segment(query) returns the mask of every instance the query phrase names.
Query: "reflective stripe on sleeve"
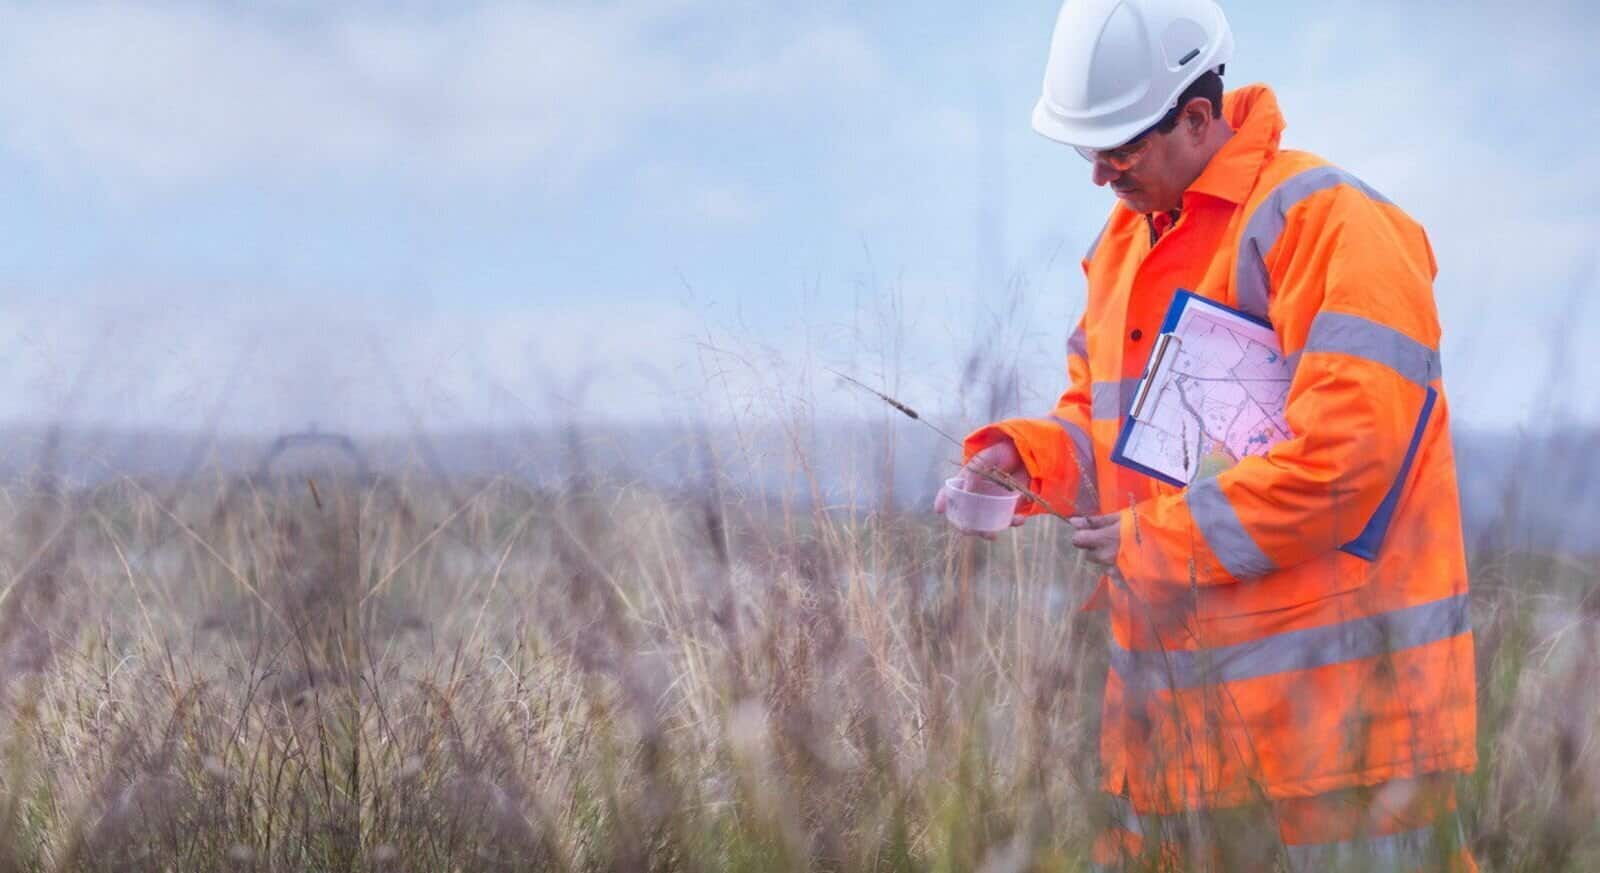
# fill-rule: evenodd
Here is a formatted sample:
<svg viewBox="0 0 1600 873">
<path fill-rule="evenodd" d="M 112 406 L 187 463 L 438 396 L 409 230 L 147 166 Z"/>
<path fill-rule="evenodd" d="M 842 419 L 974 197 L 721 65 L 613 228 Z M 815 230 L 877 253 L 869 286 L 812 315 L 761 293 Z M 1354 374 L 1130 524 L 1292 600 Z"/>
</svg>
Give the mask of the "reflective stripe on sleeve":
<svg viewBox="0 0 1600 873">
<path fill-rule="evenodd" d="M 1439 356 L 1434 350 L 1393 328 L 1357 315 L 1325 311 L 1318 314 L 1313 321 L 1305 345 L 1300 354 L 1315 352 L 1334 352 L 1361 358 L 1389 367 L 1411 382 L 1425 388 L 1441 374 Z M 1298 354 L 1292 363 L 1298 365 Z"/>
<path fill-rule="evenodd" d="M 1088 433 L 1079 425 L 1057 416 L 1052 415 L 1048 417 L 1063 430 L 1071 443 L 1080 474 L 1080 485 L 1074 507 L 1078 512 L 1088 514 L 1096 512 L 1098 505 L 1093 488 L 1096 481 L 1096 473 L 1092 442 Z M 1083 484 L 1089 485 L 1090 489 L 1084 489 Z"/>
<path fill-rule="evenodd" d="M 1380 873 L 1406 873 L 1417 870 L 1448 868 L 1447 861 L 1456 856 L 1465 845 L 1465 837 L 1458 815 L 1451 813 L 1448 821 L 1408 831 L 1337 843 L 1285 846 L 1293 872 L 1298 873 L 1331 870 L 1359 870 Z"/>
<path fill-rule="evenodd" d="M 1086 332 L 1084 326 L 1080 323 L 1076 329 L 1069 337 L 1067 341 L 1067 349 L 1069 354 L 1073 354 L 1087 358 L 1087 349 Z"/>
<path fill-rule="evenodd" d="M 1091 383 L 1091 415 L 1095 420 L 1116 419 L 1124 415 L 1131 406 L 1140 379 L 1136 377 L 1117 381 L 1104 381 Z"/>
<path fill-rule="evenodd" d="M 1274 562 L 1262 551 L 1244 527 L 1235 509 L 1222 492 L 1216 478 L 1208 478 L 1191 485 L 1185 492 L 1188 509 L 1214 555 L 1226 570 L 1237 579 L 1247 579 L 1265 575 L 1278 569 Z"/>
<path fill-rule="evenodd" d="M 1131 690 L 1181 689 L 1242 680 L 1360 660 L 1452 638 L 1470 630 L 1467 595 L 1461 594 L 1428 603 L 1325 626 L 1285 632 L 1239 644 L 1200 650 L 1132 651 L 1111 644 L 1111 664 Z"/>
<path fill-rule="evenodd" d="M 1264 258 L 1277 242 L 1285 227 L 1287 213 L 1307 197 L 1324 190 L 1343 184 L 1357 188 L 1371 199 L 1388 204 L 1389 200 L 1353 175 L 1337 167 L 1324 165 L 1301 172 L 1280 183 L 1254 210 L 1241 236 L 1235 266 L 1235 285 L 1238 308 L 1260 318 L 1268 318 L 1269 278 Z"/>
</svg>

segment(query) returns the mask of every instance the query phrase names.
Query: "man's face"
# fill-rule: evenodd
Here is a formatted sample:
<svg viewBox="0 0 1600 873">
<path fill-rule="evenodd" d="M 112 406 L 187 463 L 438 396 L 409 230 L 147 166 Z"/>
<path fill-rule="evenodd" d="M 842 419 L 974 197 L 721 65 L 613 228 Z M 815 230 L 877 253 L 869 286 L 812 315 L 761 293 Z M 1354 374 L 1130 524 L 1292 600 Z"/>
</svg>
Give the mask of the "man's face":
<svg viewBox="0 0 1600 873">
<path fill-rule="evenodd" d="M 1078 150 L 1092 162 L 1092 178 L 1096 185 L 1108 186 L 1133 210 L 1143 213 L 1171 210 L 1180 207 L 1182 195 L 1204 169 L 1210 157 L 1219 146 L 1215 132 L 1227 126 L 1213 117 L 1210 100 L 1197 97 L 1190 100 L 1177 115 L 1175 125 L 1165 132 L 1153 128 L 1122 147 L 1100 151 Z"/>
<path fill-rule="evenodd" d="M 1118 198 L 1134 211 L 1144 213 L 1169 210 L 1180 206 L 1182 194 L 1194 176 L 1187 172 L 1189 164 L 1182 149 L 1182 138 L 1171 132 L 1151 131 L 1138 141 L 1129 160 L 1121 150 L 1109 150 L 1093 161 L 1092 178 L 1096 185 L 1109 185 Z"/>
</svg>

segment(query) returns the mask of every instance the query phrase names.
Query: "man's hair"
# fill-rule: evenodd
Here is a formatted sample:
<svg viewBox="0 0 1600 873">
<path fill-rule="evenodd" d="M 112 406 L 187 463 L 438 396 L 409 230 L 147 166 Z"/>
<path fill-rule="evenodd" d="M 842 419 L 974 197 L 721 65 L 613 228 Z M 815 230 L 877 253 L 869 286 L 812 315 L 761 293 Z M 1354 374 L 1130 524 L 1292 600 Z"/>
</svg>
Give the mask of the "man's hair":
<svg viewBox="0 0 1600 873">
<path fill-rule="evenodd" d="M 1220 72 L 1212 70 L 1204 73 L 1187 87 L 1180 95 L 1175 106 L 1157 123 L 1156 128 L 1160 133 L 1167 133 L 1175 128 L 1184 107 L 1194 98 L 1205 98 L 1210 102 L 1213 118 L 1220 118 L 1222 114 L 1222 104 L 1223 84 Z"/>
</svg>

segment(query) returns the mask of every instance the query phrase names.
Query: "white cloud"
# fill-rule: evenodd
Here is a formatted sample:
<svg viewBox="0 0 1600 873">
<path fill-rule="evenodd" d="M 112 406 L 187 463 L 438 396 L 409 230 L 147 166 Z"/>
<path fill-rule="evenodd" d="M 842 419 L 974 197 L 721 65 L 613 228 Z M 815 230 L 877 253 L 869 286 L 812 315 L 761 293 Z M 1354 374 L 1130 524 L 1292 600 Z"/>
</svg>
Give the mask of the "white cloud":
<svg viewBox="0 0 1600 873">
<path fill-rule="evenodd" d="M 750 52 L 721 52 L 708 64 L 658 33 L 686 15 L 714 19 L 714 1 L 584 4 L 485 2 L 445 6 L 428 12 L 388 5 L 312 6 L 301 14 L 195 2 L 69 2 L 46 4 L 6 3 L 0 17 L 0 144 L 24 158 L 65 176 L 91 174 L 111 183 L 185 183 L 229 173 L 397 170 L 446 182 L 536 171 L 545 182 L 560 182 L 590 162 L 613 152 L 645 123 L 732 97 L 775 100 L 824 91 L 876 74 L 875 51 L 860 32 L 841 22 L 792 16 L 763 32 Z M 726 24 L 713 26 L 706 38 L 725 36 Z"/>
</svg>

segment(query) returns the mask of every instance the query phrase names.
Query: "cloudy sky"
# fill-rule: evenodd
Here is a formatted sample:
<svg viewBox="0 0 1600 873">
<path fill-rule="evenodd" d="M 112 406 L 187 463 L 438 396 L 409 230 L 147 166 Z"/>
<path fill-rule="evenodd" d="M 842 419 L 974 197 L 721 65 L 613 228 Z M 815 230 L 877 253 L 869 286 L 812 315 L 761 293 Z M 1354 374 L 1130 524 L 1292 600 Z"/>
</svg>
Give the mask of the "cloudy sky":
<svg viewBox="0 0 1600 873">
<path fill-rule="evenodd" d="M 1112 204 L 1076 156 L 1027 127 L 1057 6 L 1052 0 L 892 3 L 647 0 L 624 2 L 52 2 L 0 2 L 0 421 L 66 420 L 244 431 L 319 425 L 369 431 L 513 424 L 569 416 L 638 420 L 794 402 L 847 411 L 861 406 L 826 374 L 831 367 L 890 384 L 907 400 L 971 425 L 984 410 L 962 387 L 964 362 L 975 346 L 1020 368 L 1014 405 L 1042 409 L 1061 388 L 1060 344 L 1085 295 L 1077 259 Z M 1447 382 L 1459 421 L 1494 428 L 1600 418 L 1600 366 L 1582 362 L 1600 343 L 1600 169 L 1593 163 L 1600 28 L 1579 3 L 1233 2 L 1226 4 L 1238 41 L 1228 80 L 1273 84 L 1289 121 L 1288 145 L 1314 150 L 1360 175 L 1425 223 L 1438 254 Z"/>
</svg>

